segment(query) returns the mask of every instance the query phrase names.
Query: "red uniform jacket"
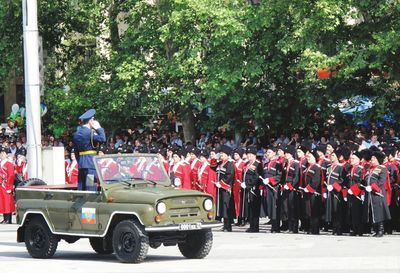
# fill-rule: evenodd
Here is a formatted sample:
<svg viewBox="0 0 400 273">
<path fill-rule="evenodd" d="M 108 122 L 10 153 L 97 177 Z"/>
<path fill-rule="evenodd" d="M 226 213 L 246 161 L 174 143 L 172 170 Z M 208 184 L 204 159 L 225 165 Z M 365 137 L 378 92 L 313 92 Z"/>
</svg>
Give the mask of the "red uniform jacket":
<svg viewBox="0 0 400 273">
<path fill-rule="evenodd" d="M 173 183 L 175 178 L 179 178 L 181 182 L 181 184 L 178 188 L 191 189 L 190 171 L 188 171 L 188 166 L 190 169 L 190 165 L 184 162 L 180 162 L 170 166 L 170 169 L 169 174 L 171 178 Z"/>
<path fill-rule="evenodd" d="M 216 188 L 215 184 L 217 180 L 217 176 L 215 171 L 212 169 L 208 163 L 207 163 L 203 165 L 202 166 L 199 170 L 198 177 L 199 175 L 199 183 L 201 186 L 203 190 L 202 191 L 207 193 L 213 196 L 214 200 L 215 203 L 216 201 Z"/>
<path fill-rule="evenodd" d="M 0 214 L 6 214 L 15 212 L 15 204 L 13 194 L 15 174 L 15 170 L 13 164 L 7 160 L 2 160 L 0 163 Z"/>
<path fill-rule="evenodd" d="M 15 171 L 17 174 L 21 174 L 24 180 L 27 180 L 28 178 L 27 168 L 27 164 L 26 162 L 22 162 L 18 161 L 15 167 Z"/>
<path fill-rule="evenodd" d="M 67 178 L 66 182 L 69 184 L 74 184 L 78 182 L 78 164 L 76 160 L 74 160 L 67 165 L 66 170 Z"/>
<path fill-rule="evenodd" d="M 241 195 L 241 184 L 243 181 L 243 172 L 246 165 L 245 161 L 240 160 L 234 164 L 235 170 L 235 174 L 233 186 L 233 194 L 234 198 L 235 208 L 236 217 L 239 217 L 240 213 Z"/>
<path fill-rule="evenodd" d="M 199 184 L 199 179 L 198 174 L 199 170 L 202 166 L 201 162 L 197 158 L 191 162 L 190 167 L 191 168 L 190 175 L 192 185 L 192 189 L 202 191 L 202 190 Z"/>
</svg>

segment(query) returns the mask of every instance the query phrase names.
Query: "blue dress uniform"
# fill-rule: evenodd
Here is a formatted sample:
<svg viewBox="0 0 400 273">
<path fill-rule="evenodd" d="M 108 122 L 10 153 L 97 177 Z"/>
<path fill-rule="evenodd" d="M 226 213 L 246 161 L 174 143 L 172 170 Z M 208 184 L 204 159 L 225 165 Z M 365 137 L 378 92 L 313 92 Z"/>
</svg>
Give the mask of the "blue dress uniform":
<svg viewBox="0 0 400 273">
<path fill-rule="evenodd" d="M 94 142 L 105 142 L 106 140 L 105 133 L 103 128 L 99 128 L 96 130 L 89 128 L 85 126 L 81 126 L 74 135 L 73 138 L 74 147 L 78 153 L 78 164 L 79 168 L 78 179 L 78 190 L 83 190 L 96 191 L 96 183 L 93 185 L 87 185 L 87 179 L 88 175 L 93 175 L 94 181 L 98 180 L 97 179 L 96 171 L 94 165 L 93 158 L 97 153 L 96 149 L 94 146 Z M 94 109 L 90 109 L 78 118 L 86 123 L 93 117 L 96 112 Z"/>
</svg>

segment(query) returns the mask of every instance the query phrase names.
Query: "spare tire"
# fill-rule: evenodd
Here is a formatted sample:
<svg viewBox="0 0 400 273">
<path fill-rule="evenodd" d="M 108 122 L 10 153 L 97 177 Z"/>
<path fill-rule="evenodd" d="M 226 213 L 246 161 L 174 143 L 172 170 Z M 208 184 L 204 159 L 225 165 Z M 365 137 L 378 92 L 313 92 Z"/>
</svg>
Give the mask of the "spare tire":
<svg viewBox="0 0 400 273">
<path fill-rule="evenodd" d="M 20 186 L 36 186 L 47 185 L 43 180 L 36 178 L 31 178 L 26 180 L 25 181 L 23 185 Z"/>
</svg>

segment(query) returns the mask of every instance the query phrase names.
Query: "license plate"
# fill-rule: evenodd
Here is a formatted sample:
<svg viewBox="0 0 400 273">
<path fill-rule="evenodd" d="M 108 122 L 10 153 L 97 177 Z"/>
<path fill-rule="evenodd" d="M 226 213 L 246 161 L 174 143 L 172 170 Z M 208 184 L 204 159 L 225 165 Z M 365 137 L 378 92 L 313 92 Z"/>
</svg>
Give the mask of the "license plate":
<svg viewBox="0 0 400 273">
<path fill-rule="evenodd" d="M 201 223 L 182 223 L 180 224 L 179 225 L 179 230 L 183 231 L 192 230 L 198 230 L 202 228 L 202 227 Z"/>
</svg>

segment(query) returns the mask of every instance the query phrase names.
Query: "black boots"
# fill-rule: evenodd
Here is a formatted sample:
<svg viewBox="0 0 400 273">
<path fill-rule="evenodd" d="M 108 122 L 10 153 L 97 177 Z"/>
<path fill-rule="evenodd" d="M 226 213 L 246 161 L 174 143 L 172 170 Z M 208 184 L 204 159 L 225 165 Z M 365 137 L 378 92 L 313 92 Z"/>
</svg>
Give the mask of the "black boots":
<svg viewBox="0 0 400 273">
<path fill-rule="evenodd" d="M 376 224 L 375 229 L 376 233 L 372 236 L 375 237 L 383 237 L 384 231 L 384 226 L 383 222 L 380 222 Z"/>
<path fill-rule="evenodd" d="M 12 222 L 12 214 L 10 213 L 8 214 L 3 214 L 3 222 L 2 220 L 1 224 L 11 224 Z"/>
<path fill-rule="evenodd" d="M 299 229 L 298 224 L 298 220 L 289 220 L 288 225 L 289 232 L 296 234 L 298 233 Z"/>
<path fill-rule="evenodd" d="M 228 218 L 224 218 L 223 229 L 221 230 L 225 231 L 232 232 L 232 228 L 230 219 Z"/>
<path fill-rule="evenodd" d="M 282 224 L 280 228 L 281 231 L 287 231 L 289 228 L 288 222 L 290 221 L 282 221 Z"/>
</svg>

